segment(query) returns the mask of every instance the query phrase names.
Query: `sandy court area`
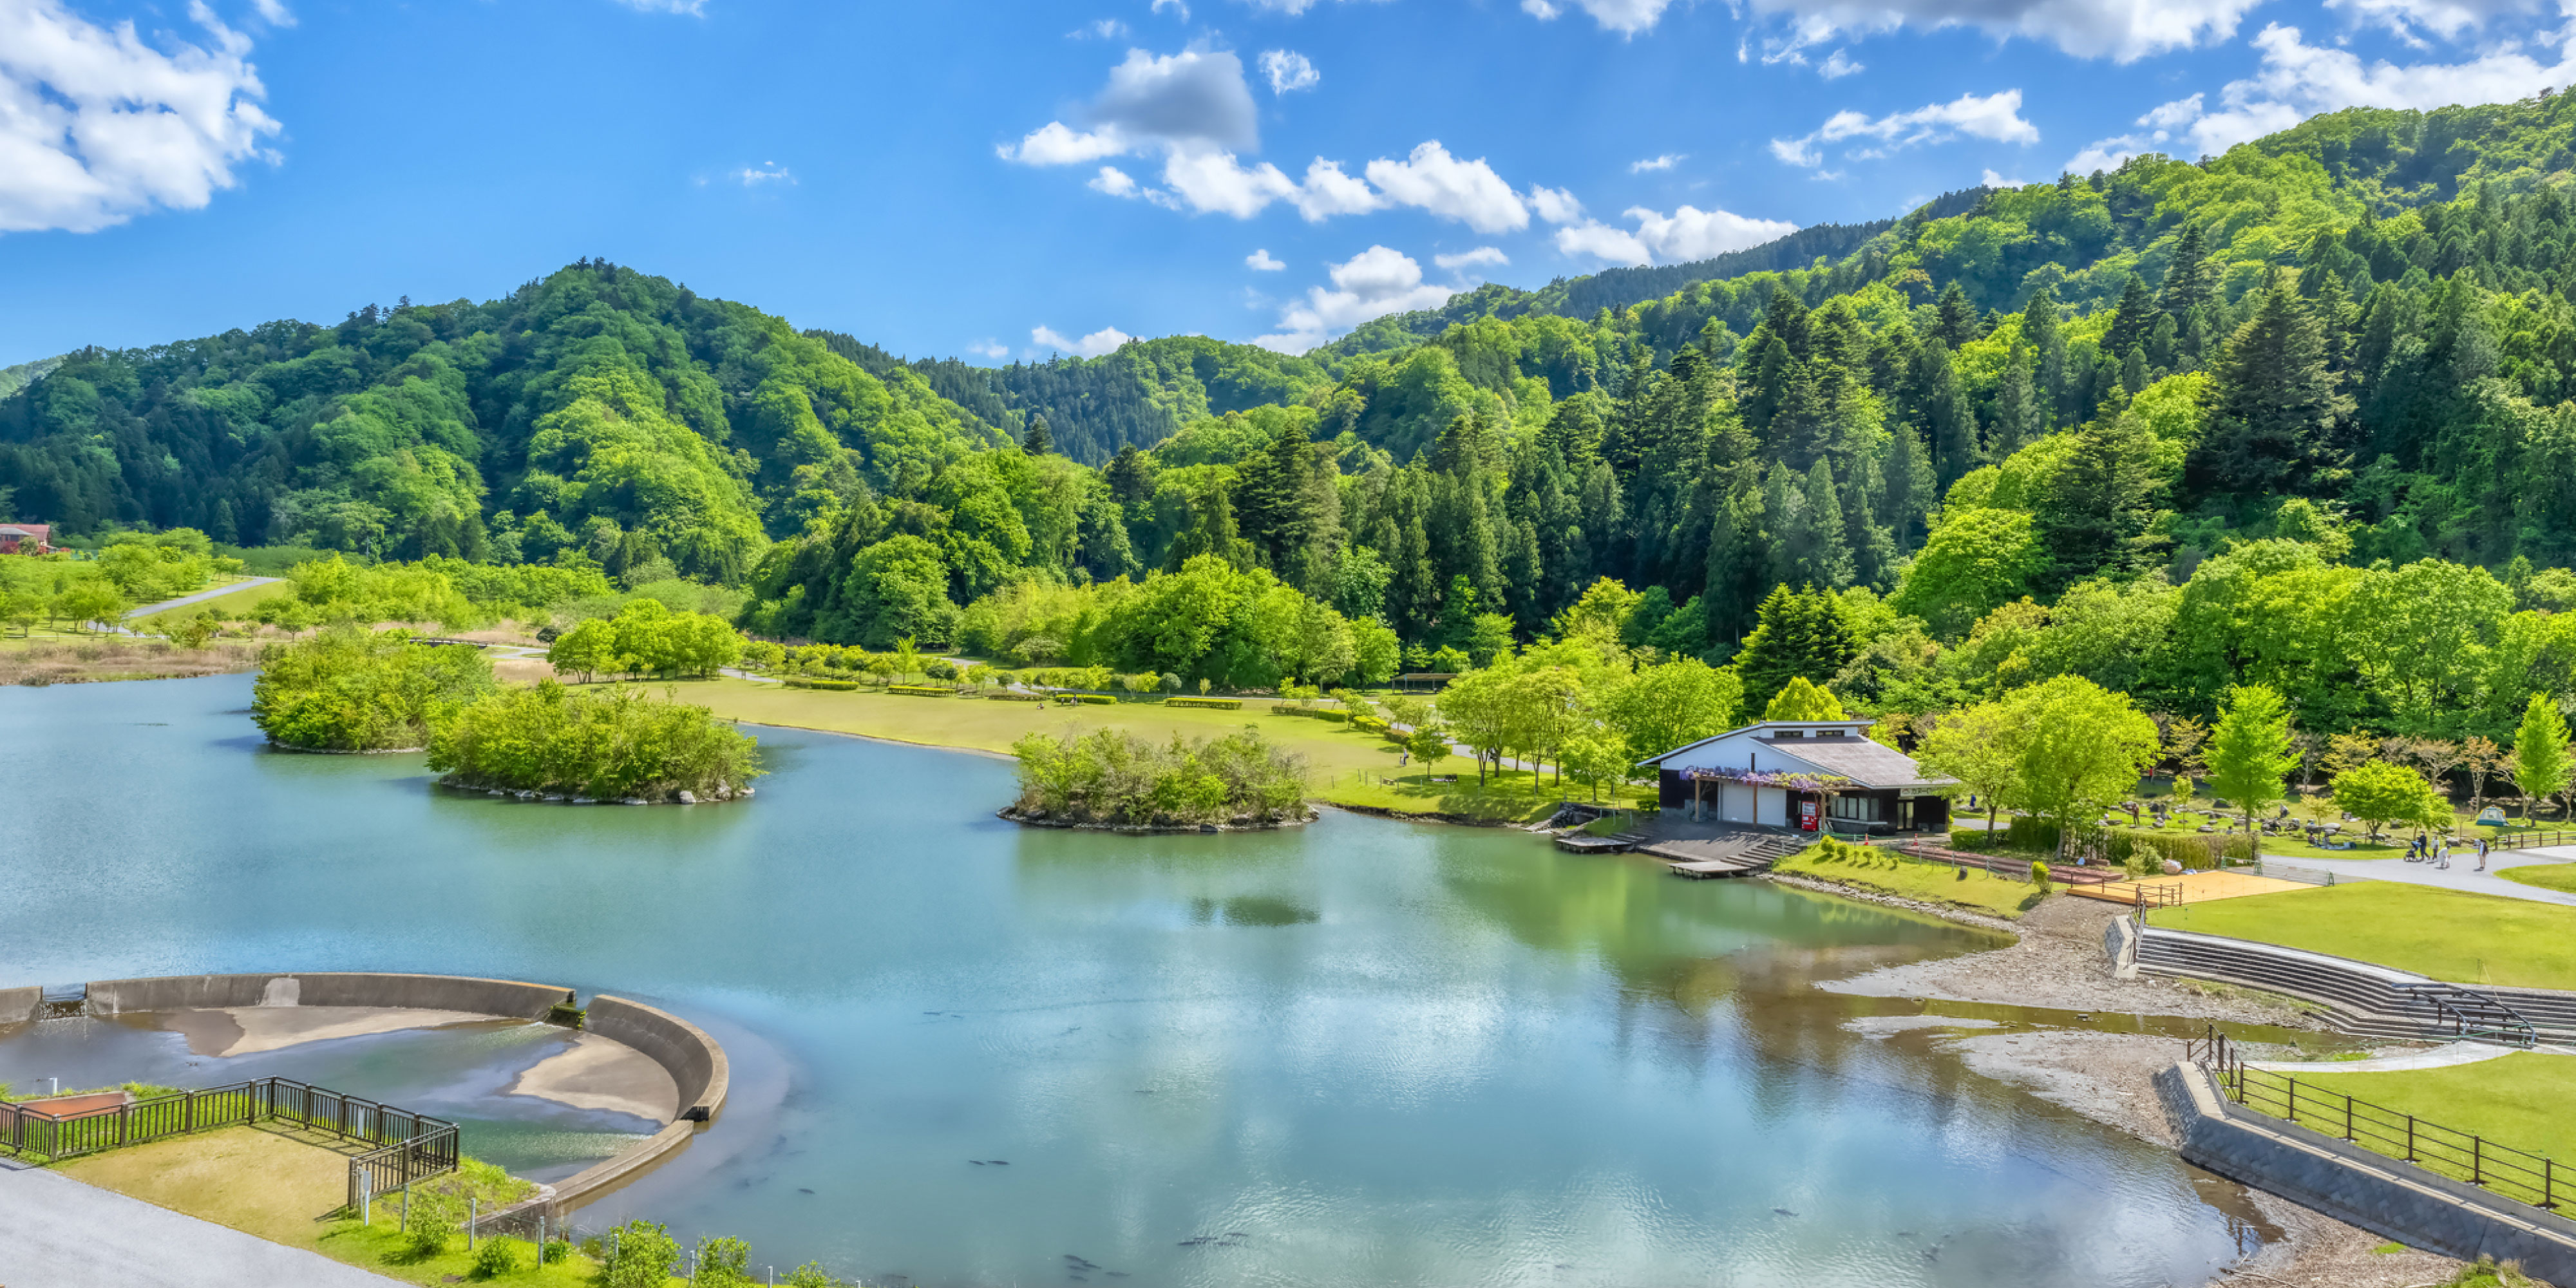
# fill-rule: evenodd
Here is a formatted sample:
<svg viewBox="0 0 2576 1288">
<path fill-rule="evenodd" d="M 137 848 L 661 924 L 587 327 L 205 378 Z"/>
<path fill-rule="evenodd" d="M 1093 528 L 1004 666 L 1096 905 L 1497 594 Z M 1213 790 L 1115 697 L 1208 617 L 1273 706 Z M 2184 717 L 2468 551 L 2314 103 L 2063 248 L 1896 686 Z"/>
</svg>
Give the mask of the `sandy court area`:
<svg viewBox="0 0 2576 1288">
<path fill-rule="evenodd" d="M 2083 887 L 2068 886 L 2068 892 L 2081 897 L 2134 906 L 2140 886 L 2176 893 L 2183 904 L 2311 888 L 2310 884 L 2238 872 L 2208 871 Z"/>
<path fill-rule="evenodd" d="M 191 1054 L 226 1057 L 271 1051 L 315 1041 L 463 1024 L 505 1022 L 488 1015 L 456 1011 L 363 1007 L 280 1006 L 173 1010 L 155 1014 L 159 1027 L 184 1034 Z"/>
<path fill-rule="evenodd" d="M 596 1034 L 581 1033 L 563 1050 L 524 1071 L 504 1094 L 531 1096 L 580 1109 L 623 1113 L 667 1125 L 679 1113 L 678 1090 L 670 1074 L 658 1063 L 638 1050 Z"/>
</svg>

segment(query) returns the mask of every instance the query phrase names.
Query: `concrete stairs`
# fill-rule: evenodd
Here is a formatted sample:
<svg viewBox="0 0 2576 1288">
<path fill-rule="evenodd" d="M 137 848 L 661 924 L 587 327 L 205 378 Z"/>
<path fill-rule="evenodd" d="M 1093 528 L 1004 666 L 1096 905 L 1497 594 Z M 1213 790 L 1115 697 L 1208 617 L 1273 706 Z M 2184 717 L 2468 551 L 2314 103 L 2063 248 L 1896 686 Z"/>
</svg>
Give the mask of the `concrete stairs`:
<svg viewBox="0 0 2576 1288">
<path fill-rule="evenodd" d="M 2217 980 L 2289 995 L 2321 1005 L 2339 1029 L 2360 1036 L 2407 1040 L 2453 1040 L 2473 1038 L 2510 1045 L 2576 1045 L 2576 992 L 2461 986 L 2390 968 L 2292 948 L 2148 926 L 2138 933 L 2137 969 L 2160 974 Z"/>
</svg>

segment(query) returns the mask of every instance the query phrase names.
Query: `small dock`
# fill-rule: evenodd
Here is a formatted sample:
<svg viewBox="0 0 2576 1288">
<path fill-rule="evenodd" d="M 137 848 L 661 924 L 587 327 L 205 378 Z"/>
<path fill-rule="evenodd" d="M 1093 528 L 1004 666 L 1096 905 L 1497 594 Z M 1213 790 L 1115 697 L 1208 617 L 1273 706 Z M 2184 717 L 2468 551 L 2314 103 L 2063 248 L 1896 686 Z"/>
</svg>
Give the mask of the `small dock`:
<svg viewBox="0 0 2576 1288">
<path fill-rule="evenodd" d="M 1597 836 L 1579 833 L 1562 835 L 1555 838 L 1555 844 L 1561 851 L 1584 854 L 1612 854 L 1629 852 L 1648 839 L 1648 834 L 1643 832 L 1624 832 L 1608 836 Z"/>
<path fill-rule="evenodd" d="M 1742 833 L 1710 839 L 1679 839 L 1640 846 L 1637 851 L 1663 861 L 1674 875 L 1690 879 L 1711 879 L 1754 875 L 1768 870 L 1778 859 L 1803 847 L 1798 841 L 1765 833 Z"/>
</svg>

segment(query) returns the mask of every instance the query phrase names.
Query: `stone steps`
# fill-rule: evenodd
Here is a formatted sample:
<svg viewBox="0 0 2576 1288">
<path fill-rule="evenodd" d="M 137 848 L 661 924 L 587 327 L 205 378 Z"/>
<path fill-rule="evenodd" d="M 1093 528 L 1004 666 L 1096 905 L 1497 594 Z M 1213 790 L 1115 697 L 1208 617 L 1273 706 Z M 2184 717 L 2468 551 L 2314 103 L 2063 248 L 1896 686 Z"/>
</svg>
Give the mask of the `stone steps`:
<svg viewBox="0 0 2576 1288">
<path fill-rule="evenodd" d="M 2278 946 L 2148 926 L 2138 934 L 2136 967 L 2153 973 L 2218 980 L 2290 995 L 2322 1005 L 2339 1028 L 2357 1036 L 2443 1041 L 2490 1031 L 2518 1041 L 2513 1016 L 2529 1023 L 2528 1039 L 2555 1045 L 2576 1045 L 2576 994 L 2544 990 L 2459 986 L 2391 968 Z"/>
</svg>

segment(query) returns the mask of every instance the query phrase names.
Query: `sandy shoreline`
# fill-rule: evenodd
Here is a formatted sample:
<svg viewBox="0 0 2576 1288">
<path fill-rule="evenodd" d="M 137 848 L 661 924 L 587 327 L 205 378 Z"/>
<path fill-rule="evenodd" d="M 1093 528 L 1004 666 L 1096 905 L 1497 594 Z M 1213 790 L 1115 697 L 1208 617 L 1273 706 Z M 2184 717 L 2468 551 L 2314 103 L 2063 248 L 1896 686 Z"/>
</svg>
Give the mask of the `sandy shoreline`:
<svg viewBox="0 0 2576 1288">
<path fill-rule="evenodd" d="M 1904 906 L 1984 928 L 2009 929 L 2021 937 L 2013 945 L 1951 958 L 1878 968 L 1816 987 L 1853 995 L 1947 1000 L 2116 1014 L 2168 1016 L 2311 1030 L 2323 1028 L 2292 1000 L 2247 990 L 2147 976 L 2128 981 L 2114 978 L 2103 944 L 2103 931 L 2123 911 L 2115 905 L 2068 897 L 2050 898 L 2016 923 L 1796 878 L 1773 878 L 1787 884 Z M 1847 1027 L 1876 1038 L 1935 1028 L 1934 1046 L 1960 1057 L 1970 1069 L 2168 1150 L 2175 1142 L 2149 1079 L 2181 1057 L 2180 1045 L 2169 1037 L 2056 1029 L 1987 1030 L 1992 1025 L 1926 1017 L 1859 1018 Z M 2278 1232 L 2255 1255 L 2220 1272 L 2221 1280 L 2311 1288 L 2412 1288 L 2449 1281 L 2462 1263 L 2420 1250 L 2380 1253 L 2384 1238 L 2258 1190 L 2243 1190 L 2262 1219 Z"/>
</svg>

